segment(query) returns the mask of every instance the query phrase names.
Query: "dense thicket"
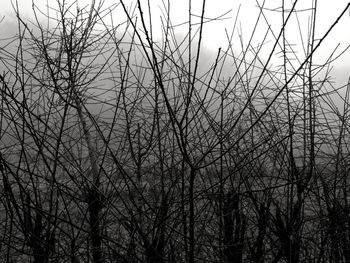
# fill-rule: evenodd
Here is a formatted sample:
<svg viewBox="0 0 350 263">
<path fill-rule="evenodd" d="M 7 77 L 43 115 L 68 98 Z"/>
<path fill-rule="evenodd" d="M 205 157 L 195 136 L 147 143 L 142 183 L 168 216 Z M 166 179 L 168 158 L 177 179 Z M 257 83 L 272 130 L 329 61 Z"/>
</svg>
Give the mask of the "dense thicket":
<svg viewBox="0 0 350 263">
<path fill-rule="evenodd" d="M 84 8 L 58 1 L 50 12 L 44 13 L 33 7 L 34 19 L 28 21 L 17 12 L 17 32 L 14 37 L 1 39 L 0 60 L 1 107 L 0 152 L 1 194 L 0 199 L 0 256 L 3 262 L 156 262 L 256 262 L 350 262 L 350 224 L 348 198 L 349 148 L 349 86 L 331 82 L 331 64 L 339 52 L 329 50 L 329 56 L 320 63 L 314 63 L 316 51 L 328 34 L 328 28 L 320 38 L 315 36 L 317 0 L 311 2 L 310 8 L 299 13 L 297 0 L 287 8 L 281 0 L 281 7 L 273 11 L 257 2 L 259 13 L 255 28 L 268 25 L 268 12 L 280 12 L 282 22 L 277 31 L 267 26 L 258 46 L 252 42 L 258 29 L 252 31 L 250 40 L 238 42 L 228 35 L 228 48 L 221 47 L 213 57 L 202 51 L 205 25 L 212 20 L 219 21 L 225 16 L 210 19 L 205 16 L 205 0 L 201 12 L 196 16 L 190 12 L 188 21 L 180 26 L 188 29 L 180 38 L 170 18 L 170 2 L 163 7 L 162 25 L 151 23 L 152 12 L 145 1 L 137 1 L 132 9 L 123 2 L 109 6 L 94 1 Z M 301 15 L 309 17 L 309 25 L 299 24 L 302 47 L 294 47 L 287 36 L 289 21 Z M 348 9 L 349 5 L 334 20 L 329 30 L 333 29 Z M 124 14 L 122 22 L 113 16 L 115 9 Z M 162 30 L 162 39 L 153 38 L 154 30 Z M 234 26 L 232 36 L 238 34 Z"/>
</svg>

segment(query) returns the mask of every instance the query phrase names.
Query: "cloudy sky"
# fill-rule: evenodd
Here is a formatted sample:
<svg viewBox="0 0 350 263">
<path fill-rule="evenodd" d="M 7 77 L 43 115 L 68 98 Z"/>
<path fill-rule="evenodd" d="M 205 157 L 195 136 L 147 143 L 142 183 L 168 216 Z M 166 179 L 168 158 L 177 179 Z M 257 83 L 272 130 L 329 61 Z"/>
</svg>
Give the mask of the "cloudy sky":
<svg viewBox="0 0 350 263">
<path fill-rule="evenodd" d="M 226 32 L 231 33 L 238 13 L 237 23 L 234 32 L 236 44 L 242 45 L 238 43 L 240 34 L 244 41 L 248 42 L 252 32 L 259 13 L 258 5 L 261 5 L 264 1 L 260 0 L 206 0 L 205 18 L 215 18 L 223 15 L 224 20 L 213 21 L 206 24 L 204 31 L 204 38 L 205 48 L 214 52 L 220 47 L 225 48 L 228 43 Z M 287 39 L 293 45 L 296 52 L 302 53 L 303 40 L 307 38 L 311 12 L 308 8 L 312 5 L 313 0 L 299 0 L 296 9 L 299 10 L 298 17 L 292 16 L 287 32 Z M 336 54 L 342 52 L 350 43 L 350 14 L 348 9 L 346 14 L 339 22 L 334 29 L 317 54 L 321 64 L 324 57 L 327 57 L 334 48 L 339 45 Z M 317 1 L 316 32 L 316 38 L 321 38 L 327 30 L 334 22 L 347 5 L 348 0 L 336 0 L 334 1 L 322 0 Z M 253 45 L 259 45 L 269 25 L 274 32 L 278 33 L 282 23 L 282 15 L 279 8 L 283 1 L 269 0 L 265 0 L 265 12 L 266 22 L 262 16 L 253 41 Z M 1 6 L 0 17 L 2 21 L 0 28 L 0 35 L 8 34 L 14 31 L 15 19 L 13 15 L 13 9 L 12 4 L 17 3 L 13 0 L 1 0 Z M 175 1 L 170 1 L 171 19 L 174 25 L 180 24 L 188 20 L 189 0 L 177 0 Z M 334 64 L 336 77 L 347 79 L 350 74 L 350 52 L 348 52 Z M 160 28 L 160 22 L 159 18 L 164 7 L 161 0 L 151 0 L 152 17 L 154 28 Z M 32 17 L 32 1 L 28 0 L 17 0 L 20 11 L 22 16 Z M 53 8 L 57 7 L 57 0 L 32 0 L 44 13 L 48 10 L 47 7 Z M 201 12 L 202 1 L 197 0 L 193 1 L 191 13 L 199 16 Z M 81 6 L 88 6 L 92 0 L 80 0 L 78 1 L 66 0 L 67 4 L 76 2 Z M 134 6 L 135 0 L 126 0 L 125 3 L 131 10 Z M 105 0 L 104 6 L 111 6 L 117 1 L 113 0 Z M 121 18 L 121 8 L 119 5 L 116 9 L 115 17 Z M 291 7 L 291 0 L 284 0 L 286 9 Z M 188 29 L 185 25 L 179 28 L 178 32 L 181 36 L 181 29 L 184 33 Z M 147 0 L 140 0 L 146 11 L 147 5 Z M 199 17 L 193 16 L 193 22 L 198 21 Z M 154 33 L 156 37 L 157 32 L 155 29 Z"/>
</svg>

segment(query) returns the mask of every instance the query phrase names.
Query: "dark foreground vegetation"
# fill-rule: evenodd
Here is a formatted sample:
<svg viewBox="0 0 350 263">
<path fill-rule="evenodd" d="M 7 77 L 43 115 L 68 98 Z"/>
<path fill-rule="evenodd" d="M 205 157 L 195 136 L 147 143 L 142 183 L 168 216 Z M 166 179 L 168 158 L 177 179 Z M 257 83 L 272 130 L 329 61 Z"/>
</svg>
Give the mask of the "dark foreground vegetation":
<svg viewBox="0 0 350 263">
<path fill-rule="evenodd" d="M 77 6 L 58 1 L 48 8 L 33 7 L 33 19 L 26 19 L 17 9 L 17 33 L 0 41 L 0 125 L 0 212 L 0 262 L 102 262 L 225 262 L 229 263 L 250 262 L 350 262 L 350 215 L 348 177 L 350 167 L 349 150 L 349 86 L 332 79 L 332 63 L 347 50 L 331 50 L 321 62 L 316 55 L 329 33 L 349 11 L 346 5 L 320 37 L 315 35 L 317 23 L 317 0 L 310 2 L 309 8 L 300 12 L 297 2 L 278 1 L 281 6 L 272 10 L 257 0 L 258 17 L 250 39 L 239 38 L 242 30 L 233 18 L 232 31 L 227 33 L 227 42 L 213 55 L 203 53 L 205 28 L 209 22 L 219 22 L 229 14 L 208 19 L 204 0 L 200 9 L 191 11 L 191 4 L 184 6 L 184 12 L 189 12 L 187 23 L 172 25 L 171 3 L 164 2 L 158 7 L 144 1 L 128 4 L 121 1 L 110 6 L 94 0 L 87 6 Z M 269 14 L 277 12 L 281 17 L 277 29 L 269 26 Z M 299 28 L 299 39 L 287 37 L 290 23 Z M 150 21 L 155 7 L 162 10 L 161 24 Z M 178 28 L 185 29 L 186 34 L 177 34 Z M 297 22 L 306 16 L 308 23 Z M 255 34 L 259 34 L 260 42 L 256 44 Z"/>
</svg>

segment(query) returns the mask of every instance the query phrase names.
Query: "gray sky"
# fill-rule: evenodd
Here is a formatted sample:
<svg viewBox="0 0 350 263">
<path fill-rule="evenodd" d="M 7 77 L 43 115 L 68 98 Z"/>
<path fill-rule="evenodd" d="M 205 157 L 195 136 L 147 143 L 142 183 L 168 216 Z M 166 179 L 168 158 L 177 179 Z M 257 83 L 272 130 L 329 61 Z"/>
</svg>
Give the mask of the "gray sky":
<svg viewBox="0 0 350 263">
<path fill-rule="evenodd" d="M 258 3 L 262 4 L 263 0 L 206 0 L 205 18 L 214 18 L 222 15 L 229 11 L 231 11 L 223 17 L 228 18 L 220 21 L 214 21 L 206 24 L 204 31 L 204 47 L 214 52 L 220 47 L 225 48 L 228 43 L 225 30 L 231 34 L 235 19 L 239 9 L 238 23 L 234 32 L 234 44 L 237 44 L 237 53 L 242 49 L 239 37 L 241 33 L 243 41 L 243 46 L 247 43 L 250 37 L 260 9 L 256 7 Z M 299 11 L 297 20 L 295 14 L 292 18 L 286 32 L 289 43 L 294 44 L 293 49 L 298 52 L 298 56 L 302 57 L 302 39 L 306 41 L 311 12 L 305 9 L 312 5 L 313 0 L 299 0 L 297 7 Z M 337 55 L 350 44 L 350 34 L 349 36 L 350 21 L 349 10 L 346 15 L 341 19 L 331 34 L 317 53 L 316 62 L 322 63 L 334 48 L 339 44 Z M 316 3 L 318 8 L 317 17 L 316 38 L 320 38 L 334 21 L 346 6 L 348 2 L 347 0 L 320 0 Z M 252 42 L 254 46 L 260 45 L 269 24 L 276 35 L 277 35 L 282 24 L 282 16 L 281 12 L 265 10 L 265 14 L 268 21 L 261 20 L 255 36 Z M 0 34 L 7 34 L 12 32 L 15 20 L 11 3 L 15 3 L 15 0 L 2 0 L 1 6 L 0 17 L 5 19 L 1 22 L 6 26 L 0 26 Z M 180 24 L 188 20 L 188 0 L 171 1 L 171 17 L 173 24 Z M 338 78 L 342 78 L 347 79 L 350 74 L 346 73 L 350 66 L 350 52 L 348 52 L 334 64 L 334 75 Z M 152 21 L 155 28 L 160 28 L 160 23 L 161 9 L 164 9 L 161 0 L 152 0 Z M 18 0 L 18 4 L 21 14 L 28 17 L 32 17 L 32 1 L 28 0 Z M 47 6 L 55 8 L 57 5 L 57 0 L 34 0 L 34 2 L 42 11 L 46 11 Z M 281 5 L 282 1 L 270 0 L 265 0 L 265 8 L 272 10 L 277 8 Z M 196 15 L 200 15 L 201 11 L 202 1 L 197 0 L 193 1 L 191 12 Z M 81 6 L 88 6 L 92 0 L 65 0 L 68 4 L 76 2 Z M 183 34 L 189 29 L 185 25 L 176 29 L 179 35 Z M 120 5 L 116 10 L 114 17 L 122 18 Z M 105 7 L 109 6 L 117 2 L 114 0 L 105 0 Z M 128 7 L 134 6 L 135 0 L 126 0 L 125 2 Z M 291 7 L 291 0 L 285 0 L 287 8 Z M 147 5 L 147 1 L 141 0 L 146 12 Z M 193 21 L 199 21 L 199 18 L 192 17 Z M 155 30 L 154 34 L 157 38 L 157 33 L 161 30 Z M 298 22 L 301 29 L 301 36 L 299 32 Z M 266 53 L 269 49 L 268 43 L 266 46 Z M 159 32 L 158 37 L 162 37 Z"/>
<path fill-rule="evenodd" d="M 228 18 L 232 18 L 206 24 L 205 32 L 210 38 L 206 43 L 210 48 L 215 48 L 226 42 L 225 29 L 232 30 L 233 24 L 235 17 L 240 6 L 239 19 L 246 35 L 249 36 L 254 25 L 259 11 L 255 0 L 206 0 L 205 16 L 212 18 L 219 16 L 230 10 L 232 11 L 224 17 Z M 332 1 L 326 0 L 319 0 L 317 4 L 318 8 L 317 21 L 318 27 L 318 33 L 321 34 L 332 24 L 340 12 L 344 9 L 348 2 L 347 0 L 336 0 Z M 188 19 L 188 0 L 171 1 L 171 16 L 174 24 L 183 22 Z M 350 24 L 349 11 L 346 16 L 340 22 L 332 35 L 334 43 L 340 42 L 350 42 L 349 34 L 343 33 L 348 31 Z M 14 0 L 2 0 L 0 13 L 1 17 L 5 15 L 9 20 L 13 12 L 12 3 L 16 4 Z M 282 21 L 281 12 L 266 11 L 268 18 L 270 24 L 278 28 L 280 27 Z M 23 15 L 32 16 L 32 0 L 18 0 L 18 5 Z M 57 0 L 33 0 L 34 3 L 44 11 L 47 6 L 56 7 Z M 162 0 L 152 0 L 152 17 L 156 18 L 161 15 L 159 8 L 162 8 Z M 192 0 L 192 13 L 200 15 L 202 4 L 199 0 Z M 280 6 L 282 1 L 270 0 L 265 0 L 265 8 L 274 9 Z M 303 10 L 311 6 L 312 0 L 299 0 L 297 7 L 298 10 Z M 92 0 L 65 0 L 68 4 L 76 2 L 81 6 L 85 6 L 90 4 Z M 306 11 L 299 13 L 299 18 L 304 22 L 308 22 L 302 18 L 308 16 Z M 106 7 L 117 2 L 114 0 L 104 0 Z M 131 6 L 136 0 L 124 0 L 127 6 Z M 285 0 L 287 8 L 291 6 L 291 0 Z M 145 8 L 147 7 L 147 0 L 141 0 Z M 262 3 L 263 1 L 259 0 L 256 2 Z M 307 24 L 303 23 L 305 28 Z"/>
</svg>

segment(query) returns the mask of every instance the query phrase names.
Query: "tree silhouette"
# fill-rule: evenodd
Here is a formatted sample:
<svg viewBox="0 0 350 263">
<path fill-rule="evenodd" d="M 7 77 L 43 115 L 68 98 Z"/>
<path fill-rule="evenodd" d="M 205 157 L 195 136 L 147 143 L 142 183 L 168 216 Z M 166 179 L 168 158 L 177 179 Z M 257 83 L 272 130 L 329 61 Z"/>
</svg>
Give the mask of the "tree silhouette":
<svg viewBox="0 0 350 263">
<path fill-rule="evenodd" d="M 33 16 L 31 20 L 21 15 L 17 4 L 14 9 L 17 20 L 17 31 L 12 37 L 1 39 L 0 60 L 1 105 L 0 110 L 0 159 L 1 189 L 0 252 L 4 262 L 190 262 L 350 262 L 350 236 L 348 198 L 348 123 L 349 85 L 333 84 L 330 79 L 332 63 L 348 51 L 330 50 L 328 58 L 321 60 L 316 53 L 349 8 L 349 3 L 332 21 L 331 26 L 320 36 L 317 30 L 317 1 L 313 0 L 308 9 L 300 10 L 298 0 L 288 4 L 283 1 L 278 9 L 256 0 L 258 16 L 248 42 L 243 39 L 242 31 L 235 22 L 231 33 L 227 32 L 228 45 L 213 52 L 206 51 L 205 36 L 207 23 L 220 23 L 227 19 L 228 13 L 212 18 L 206 15 L 208 8 L 206 1 L 202 1 L 199 9 L 190 1 L 185 9 L 189 17 L 183 24 L 174 24 L 171 2 L 162 2 L 160 23 L 156 23 L 156 7 L 149 1 L 119 2 L 109 5 L 101 1 L 93 1 L 87 6 L 58 1 L 45 12 L 33 5 Z M 281 22 L 276 29 L 270 25 L 269 16 L 280 14 Z M 298 40 L 290 37 L 293 22 L 298 25 Z M 180 35 L 177 28 L 185 28 L 186 34 Z M 306 26 L 300 20 L 306 17 L 310 23 Z"/>
</svg>

